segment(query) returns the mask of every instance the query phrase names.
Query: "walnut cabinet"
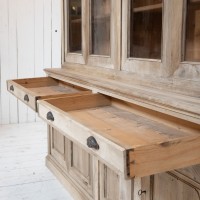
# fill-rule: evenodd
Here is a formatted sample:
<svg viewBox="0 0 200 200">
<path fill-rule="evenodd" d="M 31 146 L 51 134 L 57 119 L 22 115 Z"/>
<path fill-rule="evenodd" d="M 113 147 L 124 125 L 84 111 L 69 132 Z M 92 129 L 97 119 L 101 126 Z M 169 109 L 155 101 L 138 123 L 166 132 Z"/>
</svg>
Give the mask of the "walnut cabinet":
<svg viewBox="0 0 200 200">
<path fill-rule="evenodd" d="M 200 200 L 200 40 L 200 0 L 194 0 L 69 0 L 62 0 L 62 9 L 61 13 L 63 17 L 62 26 L 62 69 L 45 69 L 47 77 L 11 80 L 7 81 L 8 91 L 36 111 L 41 118 L 48 124 L 48 154 L 46 158 L 46 165 L 66 187 L 75 199 L 79 200 Z"/>
</svg>

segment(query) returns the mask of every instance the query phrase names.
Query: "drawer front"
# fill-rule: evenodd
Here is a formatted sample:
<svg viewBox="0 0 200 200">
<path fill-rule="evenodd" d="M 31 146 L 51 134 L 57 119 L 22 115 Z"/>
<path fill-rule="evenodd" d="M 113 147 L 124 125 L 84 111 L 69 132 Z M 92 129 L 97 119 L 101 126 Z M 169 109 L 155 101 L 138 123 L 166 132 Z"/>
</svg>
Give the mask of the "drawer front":
<svg viewBox="0 0 200 200">
<path fill-rule="evenodd" d="M 99 134 L 98 134 L 94 131 L 84 126 L 68 116 L 67 113 L 51 105 L 44 101 L 38 101 L 38 110 L 39 116 L 43 119 L 50 125 L 61 131 L 68 137 L 73 141 L 74 141 L 82 146 L 88 152 L 98 156 L 99 159 L 104 161 L 108 166 L 110 166 L 118 171 L 119 171 L 126 174 L 126 153 L 125 149 Z"/>
<path fill-rule="evenodd" d="M 37 102 L 35 102 L 39 99 L 46 99 L 55 98 L 74 95 L 79 93 L 86 94 L 91 93 L 91 91 L 85 89 L 74 85 L 57 80 L 50 77 L 42 77 L 40 78 L 19 79 L 13 80 L 8 80 L 7 83 L 7 89 L 8 91 L 19 99 L 30 107 L 35 111 L 37 111 Z"/>
<path fill-rule="evenodd" d="M 7 87 L 8 91 L 20 100 L 26 104 L 34 110 L 36 110 L 36 97 L 34 95 L 30 94 L 30 92 L 25 88 L 18 84 L 17 84 L 13 81 L 8 81 L 7 83 Z"/>
</svg>

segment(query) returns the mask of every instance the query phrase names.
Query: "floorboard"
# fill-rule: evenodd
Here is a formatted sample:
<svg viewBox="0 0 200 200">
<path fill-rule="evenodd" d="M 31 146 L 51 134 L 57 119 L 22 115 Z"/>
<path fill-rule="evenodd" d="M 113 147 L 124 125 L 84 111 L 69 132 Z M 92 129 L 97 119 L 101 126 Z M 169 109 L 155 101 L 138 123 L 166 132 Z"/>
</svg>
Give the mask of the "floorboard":
<svg viewBox="0 0 200 200">
<path fill-rule="evenodd" d="M 66 190 L 55 178 L 53 174 L 45 167 L 45 157 L 47 154 L 47 135 L 46 124 L 42 122 L 35 122 L 37 123 L 32 123 L 12 125 L 1 125 L 0 128 L 0 200 L 73 200 L 69 193 Z"/>
</svg>

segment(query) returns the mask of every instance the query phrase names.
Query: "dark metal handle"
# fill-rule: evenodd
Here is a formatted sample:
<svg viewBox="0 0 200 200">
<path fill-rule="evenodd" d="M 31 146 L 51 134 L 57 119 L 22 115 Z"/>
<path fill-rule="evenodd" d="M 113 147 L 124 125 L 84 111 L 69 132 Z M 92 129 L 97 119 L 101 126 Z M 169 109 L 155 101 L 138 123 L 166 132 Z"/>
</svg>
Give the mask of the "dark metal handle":
<svg viewBox="0 0 200 200">
<path fill-rule="evenodd" d="M 25 101 L 29 102 L 29 98 L 27 94 L 24 96 L 24 101 Z"/>
<path fill-rule="evenodd" d="M 93 136 L 90 136 L 87 140 L 87 145 L 90 149 L 91 148 L 98 150 L 99 148 L 99 146 L 96 140 Z"/>
<path fill-rule="evenodd" d="M 141 196 L 143 195 L 141 194 L 146 194 L 146 191 L 141 189 L 138 191 L 138 195 Z"/>
<path fill-rule="evenodd" d="M 54 117 L 52 113 L 53 112 L 48 112 L 46 118 L 51 121 L 54 121 Z"/>
<path fill-rule="evenodd" d="M 12 84 L 10 87 L 10 91 L 14 91 L 14 86 Z"/>
</svg>

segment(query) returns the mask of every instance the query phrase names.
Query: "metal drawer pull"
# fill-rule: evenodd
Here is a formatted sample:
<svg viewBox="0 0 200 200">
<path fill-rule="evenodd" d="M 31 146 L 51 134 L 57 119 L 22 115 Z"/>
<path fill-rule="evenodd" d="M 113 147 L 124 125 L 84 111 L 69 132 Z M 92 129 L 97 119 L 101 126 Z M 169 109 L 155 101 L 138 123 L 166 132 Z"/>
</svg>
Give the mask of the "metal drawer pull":
<svg viewBox="0 0 200 200">
<path fill-rule="evenodd" d="M 25 101 L 29 102 L 29 98 L 27 94 L 24 96 L 24 101 Z"/>
<path fill-rule="evenodd" d="M 91 148 L 98 150 L 99 148 L 99 146 L 96 140 L 93 136 L 90 136 L 87 140 L 87 145 L 90 149 Z"/>
<path fill-rule="evenodd" d="M 138 196 L 142 196 L 142 194 L 146 194 L 146 191 L 141 189 L 138 191 Z"/>
<path fill-rule="evenodd" d="M 14 86 L 12 84 L 10 87 L 10 91 L 14 91 Z"/>
<path fill-rule="evenodd" d="M 52 113 L 53 112 L 48 112 L 46 118 L 48 119 L 46 120 L 54 121 L 54 117 Z"/>
</svg>

